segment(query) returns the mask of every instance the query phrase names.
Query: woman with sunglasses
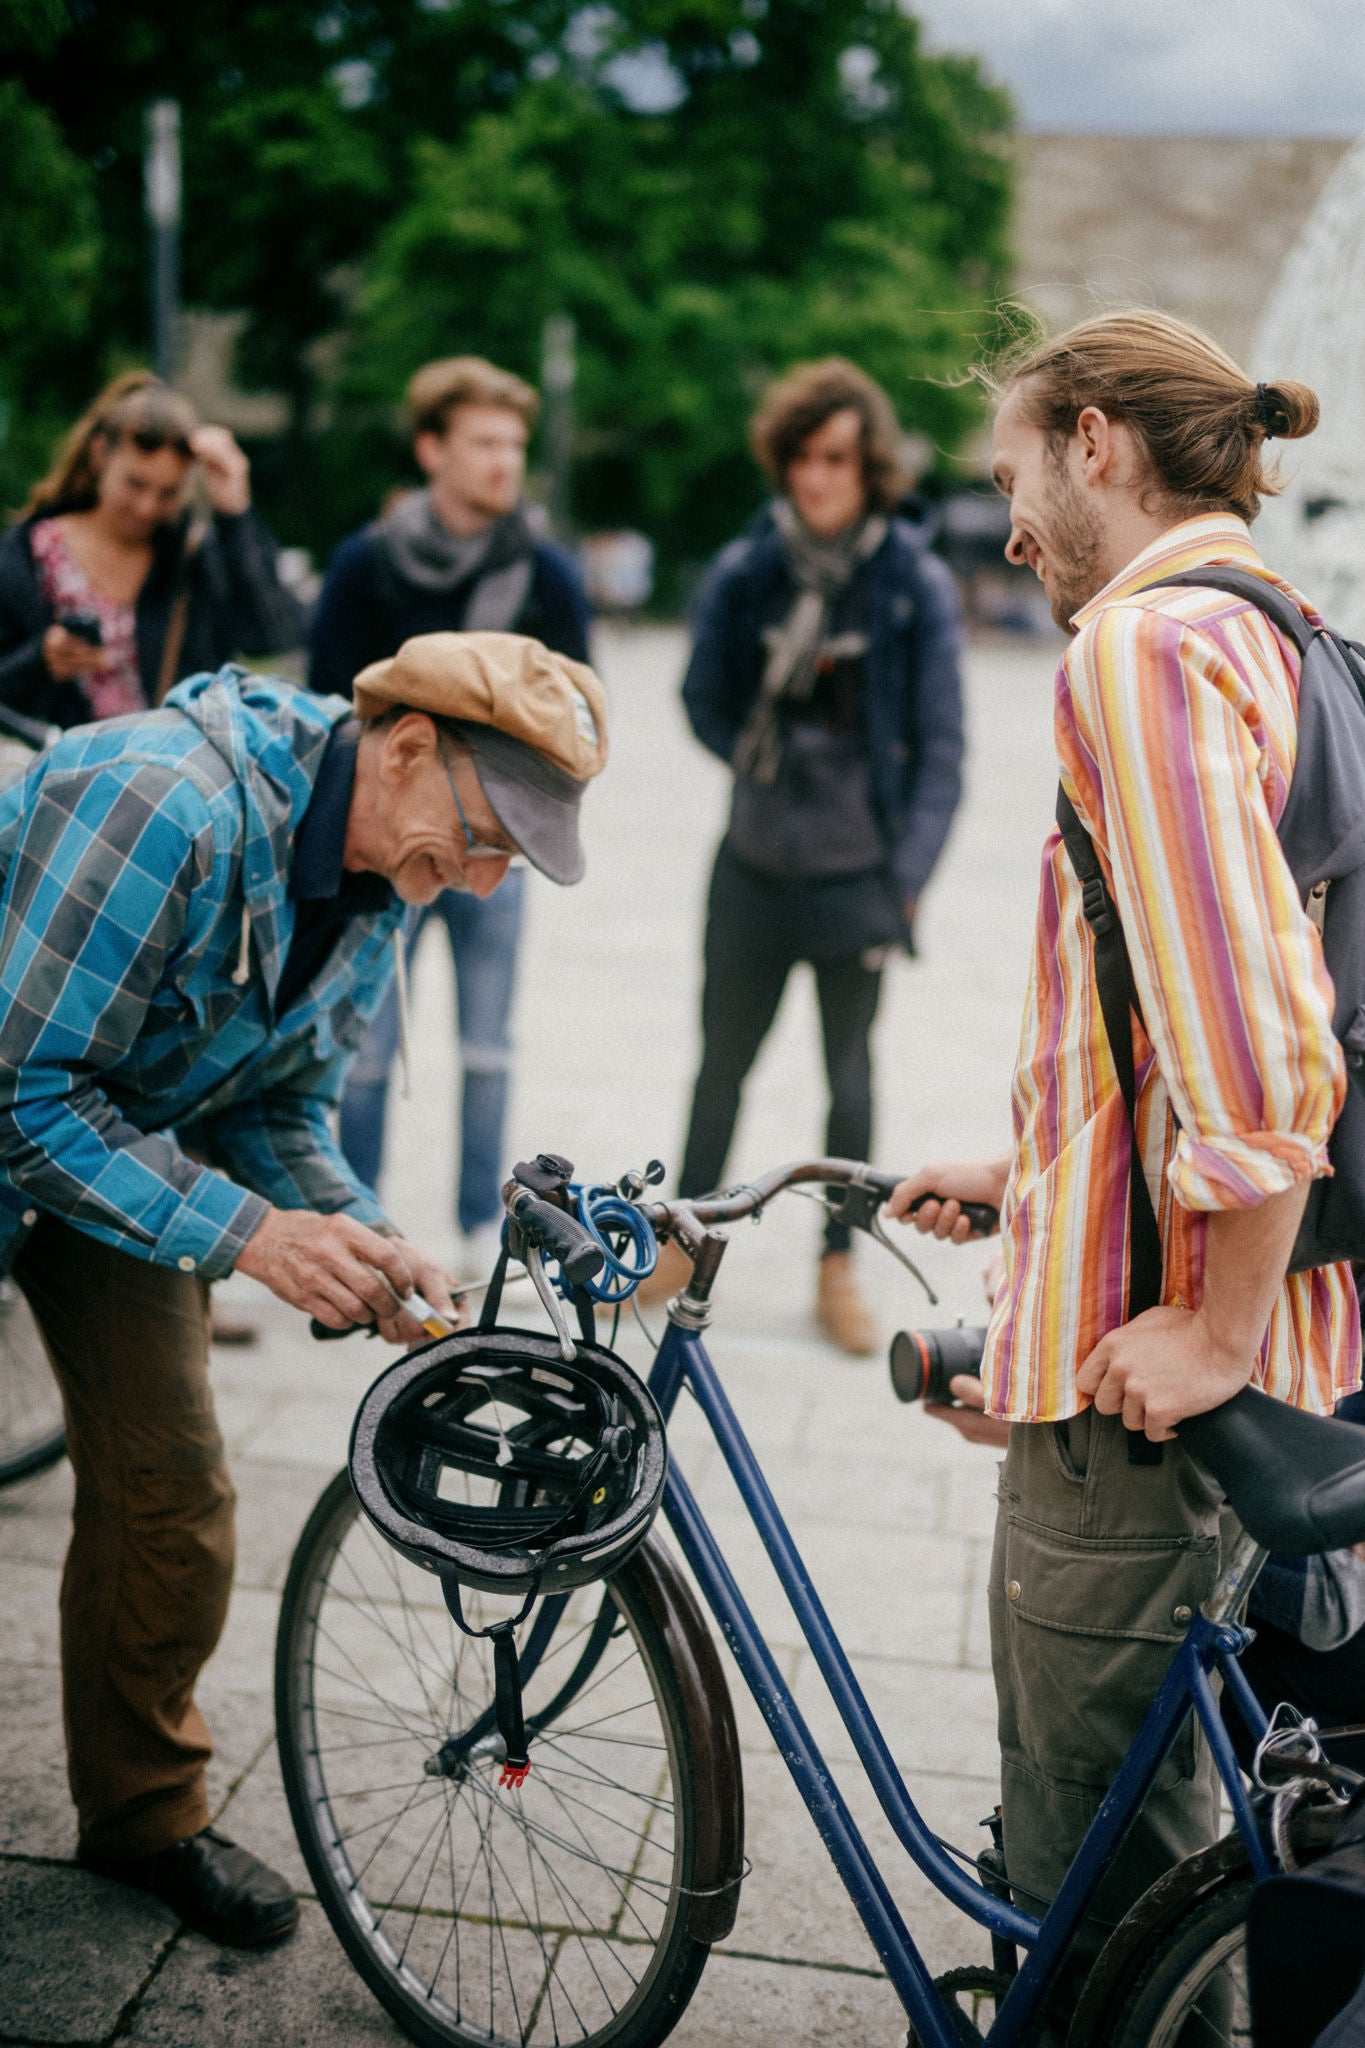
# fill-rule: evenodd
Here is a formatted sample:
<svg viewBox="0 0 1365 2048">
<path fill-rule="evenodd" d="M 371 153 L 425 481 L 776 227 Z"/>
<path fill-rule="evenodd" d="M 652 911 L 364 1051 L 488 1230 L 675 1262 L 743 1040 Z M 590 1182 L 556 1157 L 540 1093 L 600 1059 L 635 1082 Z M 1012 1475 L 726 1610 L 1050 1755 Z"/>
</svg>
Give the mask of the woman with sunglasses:
<svg viewBox="0 0 1365 2048">
<path fill-rule="evenodd" d="M 133 371 L 111 382 L 65 437 L 51 472 L 36 485 L 18 522 L 0 543 L 0 706 L 52 725 L 68 727 L 155 706 L 184 675 L 216 668 L 232 656 L 273 654 L 301 643 L 303 623 L 297 606 L 278 579 L 274 542 L 252 508 L 248 461 L 226 428 L 202 425 L 189 402 L 148 371 Z M 193 520 L 186 503 L 197 475 L 212 516 Z"/>
</svg>

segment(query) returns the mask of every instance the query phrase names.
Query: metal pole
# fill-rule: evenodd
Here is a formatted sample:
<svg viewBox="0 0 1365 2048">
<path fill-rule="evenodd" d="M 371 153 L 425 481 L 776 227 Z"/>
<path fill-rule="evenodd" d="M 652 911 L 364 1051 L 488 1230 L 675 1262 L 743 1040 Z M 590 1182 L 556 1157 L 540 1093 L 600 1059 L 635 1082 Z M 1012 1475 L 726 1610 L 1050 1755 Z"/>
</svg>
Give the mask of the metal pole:
<svg viewBox="0 0 1365 2048">
<path fill-rule="evenodd" d="M 176 333 L 180 287 L 181 160 L 179 103 L 168 98 L 150 102 L 146 111 L 144 174 L 145 208 L 151 232 L 151 324 L 154 367 L 159 377 L 173 383 L 176 371 Z"/>
<path fill-rule="evenodd" d="M 542 378 L 545 460 L 549 478 L 549 511 L 552 530 L 559 539 L 568 538 L 571 513 L 571 479 L 576 329 L 573 317 L 559 313 L 545 319 L 542 340 Z"/>
</svg>

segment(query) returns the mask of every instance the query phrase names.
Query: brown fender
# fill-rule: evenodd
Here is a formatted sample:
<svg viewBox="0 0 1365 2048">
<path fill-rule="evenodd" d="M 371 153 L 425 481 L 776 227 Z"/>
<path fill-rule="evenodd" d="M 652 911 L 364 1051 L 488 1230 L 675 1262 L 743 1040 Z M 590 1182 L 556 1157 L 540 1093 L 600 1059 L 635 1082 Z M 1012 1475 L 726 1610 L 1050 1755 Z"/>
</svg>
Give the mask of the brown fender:
<svg viewBox="0 0 1365 2048">
<path fill-rule="evenodd" d="M 697 1829 L 688 1930 L 694 1940 L 712 1944 L 730 1933 L 736 1917 L 743 1874 L 744 1818 L 742 1772 L 737 1728 L 725 1673 L 701 1609 L 674 1556 L 653 1533 L 620 1573 L 632 1577 L 662 1632 L 677 1681 L 694 1764 L 697 1802 Z"/>
</svg>

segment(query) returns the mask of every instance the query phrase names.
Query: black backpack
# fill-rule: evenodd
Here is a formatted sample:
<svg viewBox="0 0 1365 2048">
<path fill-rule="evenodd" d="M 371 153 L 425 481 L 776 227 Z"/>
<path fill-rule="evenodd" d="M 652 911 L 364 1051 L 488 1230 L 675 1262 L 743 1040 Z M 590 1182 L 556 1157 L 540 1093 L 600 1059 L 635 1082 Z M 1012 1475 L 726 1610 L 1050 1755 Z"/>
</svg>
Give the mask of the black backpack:
<svg viewBox="0 0 1365 2048">
<path fill-rule="evenodd" d="M 1280 844 L 1309 914 L 1321 929 L 1325 960 L 1335 988 L 1334 1029 L 1344 1049 L 1348 1078 L 1347 1096 L 1328 1143 L 1333 1175 L 1313 1182 L 1289 1270 L 1365 1258 L 1365 648 L 1309 621 L 1284 592 L 1248 570 L 1202 568 L 1168 576 L 1147 590 L 1175 585 L 1217 589 L 1243 599 L 1263 612 L 1301 655 L 1297 754 L 1288 797 L 1278 828 Z M 1162 1256 L 1156 1216 L 1132 1130 L 1136 1101 L 1132 1014 L 1141 1012 L 1122 926 L 1095 849 L 1064 789 L 1058 786 L 1057 823 L 1083 891 L 1085 914 L 1092 930 L 1097 994 L 1130 1123 L 1130 1251 L 1129 1320 L 1160 1301 Z"/>
</svg>

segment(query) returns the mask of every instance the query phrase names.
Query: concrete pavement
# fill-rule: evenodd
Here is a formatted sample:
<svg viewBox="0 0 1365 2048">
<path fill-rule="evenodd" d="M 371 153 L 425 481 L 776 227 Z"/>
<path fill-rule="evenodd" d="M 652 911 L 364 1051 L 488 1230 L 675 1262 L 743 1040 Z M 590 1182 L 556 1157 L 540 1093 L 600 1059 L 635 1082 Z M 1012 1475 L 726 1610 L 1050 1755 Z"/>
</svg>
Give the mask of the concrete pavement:
<svg viewBox="0 0 1365 2048">
<path fill-rule="evenodd" d="M 810 1319 L 818 1214 L 789 1197 L 757 1228 L 736 1230 L 721 1282 L 712 1349 L 914 1795 L 935 1827 L 967 1847 L 996 1798 L 992 1696 L 983 1617 L 995 1460 L 892 1399 L 883 1358 L 851 1363 L 820 1342 Z M 0 1645 L 0 2041 L 164 2048 L 357 2048 L 403 2040 L 347 1964 L 318 1907 L 309 1901 L 295 1941 L 263 1957 L 223 1951 L 180 1929 L 168 1911 L 77 1871 L 62 1763 L 55 1604 L 70 1501 L 66 1467 L 0 1494 L 4 1630 Z M 699 930 L 709 857 L 723 821 L 727 777 L 689 738 L 675 699 L 684 641 L 668 630 L 603 627 L 598 651 L 614 710 L 614 763 L 587 803 L 588 880 L 572 892 L 535 885 L 519 1012 L 513 1152 L 566 1151 L 588 1178 L 608 1179 L 656 1154 L 675 1164 L 695 1054 Z M 922 913 L 922 959 L 892 963 L 878 1025 L 879 1165 L 891 1168 L 1004 1144 L 1040 844 L 1051 814 L 1051 650 L 976 649 L 970 658 L 970 793 Z M 260 1348 L 215 1357 L 215 1385 L 240 1496 L 241 1562 L 228 1630 L 200 1691 L 218 1746 L 212 1785 L 222 1827 L 305 1882 L 274 1764 L 269 1686 L 278 1593 L 299 1527 L 344 1452 L 354 1406 L 386 1355 L 362 1339 L 320 1348 L 285 1307 L 234 1280 L 226 1294 L 263 1323 Z M 682 2048 L 806 2048 L 903 2042 L 905 2019 L 752 1705 L 739 1695 L 752 1866 L 733 1935 L 715 1951 L 674 2041 Z M 673 1441 L 934 1970 L 988 1960 L 987 1938 L 933 1895 L 890 1838 L 720 1465 L 685 1414 Z M 418 1026 L 413 1099 L 395 1105 L 387 1199 L 408 1233 L 442 1248 L 450 1238 L 454 1072 L 450 971 L 434 935 L 416 968 Z M 749 1088 L 732 1168 L 736 1177 L 821 1148 L 823 1096 L 812 988 L 800 971 Z M 859 1257 L 885 1326 L 981 1318 L 980 1252 L 914 1246 L 943 1301 L 932 1311 L 907 1276 L 869 1245 Z"/>
</svg>

